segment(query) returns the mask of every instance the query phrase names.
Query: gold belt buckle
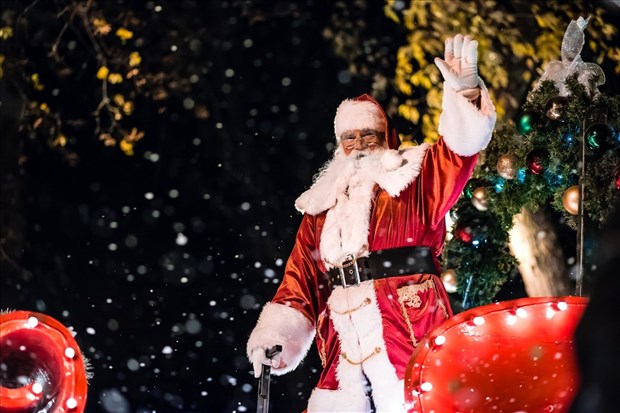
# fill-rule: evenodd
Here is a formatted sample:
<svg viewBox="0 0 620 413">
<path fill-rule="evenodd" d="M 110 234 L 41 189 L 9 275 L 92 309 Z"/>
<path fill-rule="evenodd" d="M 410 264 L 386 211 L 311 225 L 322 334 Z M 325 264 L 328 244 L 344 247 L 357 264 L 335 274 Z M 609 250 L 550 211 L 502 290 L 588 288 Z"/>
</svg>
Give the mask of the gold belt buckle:
<svg viewBox="0 0 620 413">
<path fill-rule="evenodd" d="M 352 254 L 350 254 L 345 257 L 345 261 L 338 267 L 340 278 L 343 288 L 347 288 L 353 286 L 353 285 L 358 286 L 361 284 L 360 276 L 358 267 L 357 262 L 357 258 Z M 349 273 L 354 275 L 355 280 L 355 284 L 347 284 L 345 276 L 345 269 L 351 267 L 352 265 L 353 269 L 348 269 Z"/>
</svg>

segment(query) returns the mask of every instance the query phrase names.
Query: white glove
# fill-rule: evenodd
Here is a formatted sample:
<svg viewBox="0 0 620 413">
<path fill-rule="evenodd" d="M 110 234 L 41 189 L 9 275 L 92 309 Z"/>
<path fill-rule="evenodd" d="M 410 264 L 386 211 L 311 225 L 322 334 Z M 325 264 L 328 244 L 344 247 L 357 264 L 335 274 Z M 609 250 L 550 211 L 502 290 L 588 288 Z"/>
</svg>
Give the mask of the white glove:
<svg viewBox="0 0 620 413">
<path fill-rule="evenodd" d="M 262 365 L 268 365 L 275 369 L 280 368 L 286 367 L 286 363 L 282 359 L 282 352 L 276 354 L 273 358 L 269 359 L 266 355 L 266 350 L 271 346 L 262 346 L 256 348 L 251 352 L 250 356 L 250 360 L 253 366 L 254 374 L 256 378 L 260 377 L 262 370 Z"/>
<path fill-rule="evenodd" d="M 464 36 L 459 34 L 452 38 L 446 39 L 445 46 L 444 59 L 437 57 L 434 62 L 441 72 L 447 86 L 458 92 L 463 90 L 477 88 L 479 85 L 479 81 L 477 69 L 477 50 L 478 42 L 471 39 L 470 35 Z"/>
</svg>

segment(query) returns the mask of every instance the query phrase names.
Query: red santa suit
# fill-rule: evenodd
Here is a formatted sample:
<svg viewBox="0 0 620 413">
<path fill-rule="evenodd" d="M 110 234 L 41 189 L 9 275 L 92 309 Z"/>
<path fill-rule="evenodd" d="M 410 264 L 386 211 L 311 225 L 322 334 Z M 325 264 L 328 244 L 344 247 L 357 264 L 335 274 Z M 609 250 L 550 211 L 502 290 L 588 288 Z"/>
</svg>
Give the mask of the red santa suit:
<svg viewBox="0 0 620 413">
<path fill-rule="evenodd" d="M 340 146 L 309 189 L 296 200 L 296 207 L 304 213 L 292 251 L 286 265 L 283 280 L 271 302 L 266 304 L 248 341 L 247 350 L 250 357 L 253 351 L 277 344 L 283 345 L 282 363 L 271 371 L 275 374 L 284 374 L 296 368 L 315 339 L 323 367 L 321 376 L 309 399 L 307 412 L 370 412 L 370 396 L 378 412 L 405 412 L 403 382 L 406 365 L 419 341 L 429 330 L 452 315 L 447 295 L 439 277 L 430 273 L 408 273 L 370 280 L 348 287 L 330 285 L 325 274 L 346 260 L 348 253 L 358 257 L 372 257 L 374 252 L 402 247 L 427 247 L 437 268 L 446 233 L 445 216 L 460 195 L 474 168 L 478 152 L 488 144 L 495 122 L 495 112 L 485 87 L 481 86 L 480 105 L 474 105 L 462 95 L 448 88 L 444 92 L 443 109 L 439 126 L 440 139 L 433 145 L 426 144 L 398 151 L 398 135 L 380 105 L 367 94 L 345 102 L 339 107 L 335 121 L 336 137 L 343 131 L 377 127 L 371 114 L 360 114 L 360 102 L 374 104 L 383 121 L 388 147 L 377 156 L 366 156 L 353 161 L 343 154 Z M 396 263 L 384 262 L 388 268 Z"/>
</svg>

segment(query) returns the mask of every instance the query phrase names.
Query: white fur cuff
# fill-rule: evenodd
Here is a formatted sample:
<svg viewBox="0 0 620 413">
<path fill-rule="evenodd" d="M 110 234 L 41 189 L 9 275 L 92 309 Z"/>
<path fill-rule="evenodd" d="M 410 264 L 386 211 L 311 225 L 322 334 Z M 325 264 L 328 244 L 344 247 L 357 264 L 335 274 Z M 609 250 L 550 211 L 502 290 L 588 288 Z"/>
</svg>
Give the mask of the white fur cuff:
<svg viewBox="0 0 620 413">
<path fill-rule="evenodd" d="M 490 140 L 496 121 L 496 114 L 495 109 L 491 101 L 486 87 L 480 78 L 481 100 L 480 109 L 473 105 L 469 100 L 452 89 L 444 85 L 443 108 L 439 123 L 439 133 L 452 151 L 462 156 L 472 156 L 485 148 Z"/>
<path fill-rule="evenodd" d="M 295 369 L 305 357 L 314 339 L 315 330 L 310 320 L 305 317 L 301 312 L 288 306 L 275 303 L 267 303 L 263 308 L 256 326 L 249 337 L 246 350 L 249 359 L 255 350 L 261 350 L 272 347 L 277 344 L 282 345 L 282 367 L 272 369 L 273 375 L 283 375 Z"/>
<path fill-rule="evenodd" d="M 309 398 L 307 412 L 309 413 L 342 412 L 370 412 L 370 401 L 361 388 L 356 391 L 338 390 L 328 390 L 315 388 Z"/>
</svg>

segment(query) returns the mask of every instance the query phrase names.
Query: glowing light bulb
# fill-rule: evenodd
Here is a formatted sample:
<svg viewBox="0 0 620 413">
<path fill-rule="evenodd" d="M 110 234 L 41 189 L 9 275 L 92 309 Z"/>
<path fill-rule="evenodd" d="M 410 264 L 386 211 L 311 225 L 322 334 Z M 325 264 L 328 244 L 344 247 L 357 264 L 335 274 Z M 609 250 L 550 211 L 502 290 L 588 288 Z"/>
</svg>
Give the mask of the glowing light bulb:
<svg viewBox="0 0 620 413">
<path fill-rule="evenodd" d="M 43 386 L 40 384 L 42 383 L 34 382 L 31 389 L 34 394 L 40 394 L 43 390 Z"/>
<path fill-rule="evenodd" d="M 75 398 L 71 397 L 72 398 L 67 399 L 65 405 L 66 403 L 67 408 L 71 409 L 75 409 L 77 406 L 77 401 Z"/>
<path fill-rule="evenodd" d="M 75 353 L 76 354 L 74 349 L 70 347 L 67 347 L 64 353 L 66 357 L 71 359 L 75 357 Z"/>
<path fill-rule="evenodd" d="M 486 323 L 483 317 L 479 316 L 476 317 L 474 317 L 472 321 L 476 326 L 480 326 Z"/>
<path fill-rule="evenodd" d="M 420 388 L 423 392 L 427 392 L 431 390 L 432 390 L 432 383 L 428 382 L 423 382 L 422 384 L 421 382 Z"/>
<path fill-rule="evenodd" d="M 36 317 L 32 316 L 27 319 L 27 325 L 29 328 L 33 328 L 37 326 L 39 322 L 39 321 Z"/>
<path fill-rule="evenodd" d="M 440 335 L 435 338 L 434 342 L 437 346 L 441 346 L 441 345 L 445 344 L 446 340 L 445 336 L 441 335 Z"/>
</svg>

